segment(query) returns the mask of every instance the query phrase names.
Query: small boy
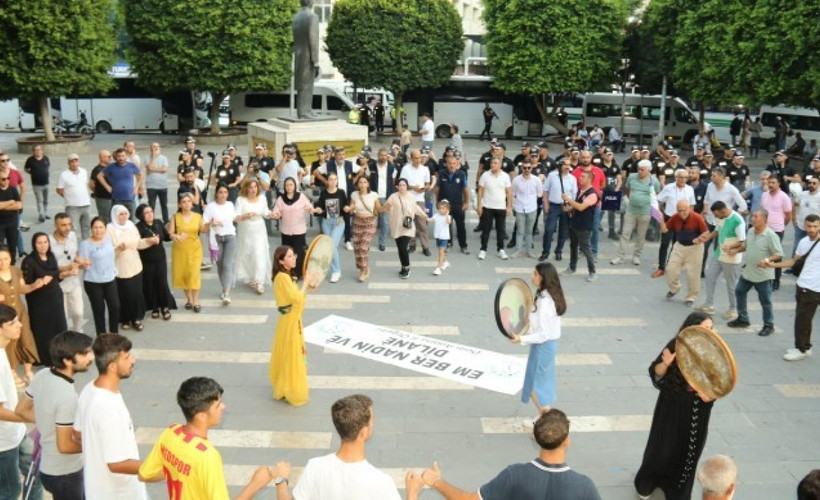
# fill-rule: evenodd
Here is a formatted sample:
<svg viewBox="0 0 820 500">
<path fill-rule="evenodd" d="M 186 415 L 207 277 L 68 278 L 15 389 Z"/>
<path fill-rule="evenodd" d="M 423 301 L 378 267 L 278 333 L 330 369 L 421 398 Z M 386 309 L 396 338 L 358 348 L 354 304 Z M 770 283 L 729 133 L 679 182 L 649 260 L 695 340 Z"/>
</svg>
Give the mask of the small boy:
<svg viewBox="0 0 820 500">
<path fill-rule="evenodd" d="M 434 222 L 434 234 L 438 251 L 438 266 L 432 273 L 437 276 L 441 275 L 442 271 L 451 265 L 446 259 L 446 255 L 450 238 L 450 227 L 451 221 L 449 200 L 443 199 L 437 204 L 438 212 L 433 215 L 429 220 Z"/>
</svg>

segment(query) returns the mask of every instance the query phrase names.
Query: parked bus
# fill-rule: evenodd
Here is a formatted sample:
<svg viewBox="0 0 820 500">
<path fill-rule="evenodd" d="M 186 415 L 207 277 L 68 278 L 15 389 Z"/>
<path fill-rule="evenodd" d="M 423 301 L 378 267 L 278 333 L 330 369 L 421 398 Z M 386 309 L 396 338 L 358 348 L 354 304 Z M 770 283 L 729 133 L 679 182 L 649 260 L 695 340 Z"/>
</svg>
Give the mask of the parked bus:
<svg viewBox="0 0 820 500">
<path fill-rule="evenodd" d="M 623 119 L 623 130 L 619 131 L 625 136 L 651 137 L 658 131 L 662 99 L 660 95 L 624 94 L 616 93 L 587 93 L 584 100 L 583 113 L 584 123 L 589 127 L 597 124 L 607 133 L 612 126 L 620 128 Z M 697 117 L 685 102 L 678 97 L 666 96 L 664 134 L 666 140 L 682 144 L 690 144 L 698 131 Z M 711 130 L 711 126 L 708 122 L 704 124 L 706 130 Z"/>
<path fill-rule="evenodd" d="M 761 148 L 773 153 L 775 149 L 774 131 L 777 118 L 779 115 L 789 126 L 792 139 L 794 133 L 800 132 L 807 144 L 813 139 L 820 141 L 820 114 L 816 108 L 810 108 L 790 107 L 782 105 L 778 106 L 762 105 L 760 112 L 760 117 L 763 128 L 761 135 Z"/>
</svg>

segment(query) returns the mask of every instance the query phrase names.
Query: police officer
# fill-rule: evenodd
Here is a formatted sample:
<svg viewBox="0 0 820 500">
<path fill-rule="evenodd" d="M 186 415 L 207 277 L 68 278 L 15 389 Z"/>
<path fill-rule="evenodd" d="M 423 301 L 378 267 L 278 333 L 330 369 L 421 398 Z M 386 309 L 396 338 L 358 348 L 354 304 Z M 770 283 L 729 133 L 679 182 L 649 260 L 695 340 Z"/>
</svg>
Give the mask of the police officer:
<svg viewBox="0 0 820 500">
<path fill-rule="evenodd" d="M 744 164 L 745 158 L 744 153 L 738 150 L 733 157 L 732 164 L 726 172 L 731 184 L 737 188 L 742 193 L 746 188 L 746 183 L 750 173 L 748 166 Z"/>
<path fill-rule="evenodd" d="M 238 168 L 231 158 L 231 154 L 229 150 L 222 151 L 222 163 L 216 169 L 215 174 L 211 181 L 212 185 L 217 185 L 221 184 L 228 187 L 228 198 L 232 203 L 236 201 L 239 193 L 240 173 Z"/>
<path fill-rule="evenodd" d="M 456 226 L 456 234 L 460 249 L 462 254 L 469 255 L 466 237 L 465 216 L 469 208 L 470 198 L 467 175 L 460 167 L 460 153 L 456 150 L 453 155 L 448 157 L 446 167 L 438 172 L 435 188 L 436 202 L 446 199 L 450 202 L 450 214 Z"/>
<path fill-rule="evenodd" d="M 184 151 L 188 151 L 191 156 L 190 160 L 191 164 L 201 169 L 203 165 L 203 157 L 202 153 L 198 148 L 197 150 L 195 140 L 192 136 L 188 136 L 186 139 Z M 182 152 L 179 156 L 179 161 L 182 161 Z"/>
</svg>

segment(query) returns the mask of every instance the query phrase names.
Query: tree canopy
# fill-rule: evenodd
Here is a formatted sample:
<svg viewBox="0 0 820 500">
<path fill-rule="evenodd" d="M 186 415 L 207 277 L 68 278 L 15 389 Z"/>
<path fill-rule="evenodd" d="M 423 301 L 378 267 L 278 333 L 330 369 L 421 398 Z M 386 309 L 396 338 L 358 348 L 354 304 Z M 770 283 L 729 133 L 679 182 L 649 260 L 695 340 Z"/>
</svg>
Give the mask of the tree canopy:
<svg viewBox="0 0 820 500">
<path fill-rule="evenodd" d="M 546 119 L 542 96 L 546 94 L 560 94 L 596 90 L 617 81 L 615 73 L 620 65 L 623 31 L 627 18 L 627 3 L 621 0 L 581 0 L 573 2 L 557 2 L 553 0 L 485 0 L 484 18 L 487 29 L 486 42 L 490 67 L 495 87 L 507 92 L 524 93 L 540 97 L 536 100 L 542 115 Z"/>
<path fill-rule="evenodd" d="M 272 0 L 264 2 L 253 0 L 212 0 L 205 2 L 180 2 L 176 0 L 120 0 L 126 14 L 126 29 L 129 39 L 127 56 L 140 86 L 157 93 L 185 90 L 209 90 L 214 97 L 210 112 L 213 133 L 219 132 L 218 117 L 219 106 L 224 97 L 234 92 L 261 90 L 275 91 L 283 89 L 289 85 L 291 75 L 292 39 L 291 20 L 299 5 L 298 0 Z"/>
<path fill-rule="evenodd" d="M 40 113 L 47 140 L 53 140 L 50 112 L 47 102 L 48 97 L 105 91 L 113 87 L 113 81 L 107 75 L 115 60 L 115 39 L 113 30 L 107 22 L 110 8 L 109 0 L 17 0 L 5 3 L 0 10 L 0 24 L 2 31 L 0 38 L 0 98 L 37 98 L 40 104 Z"/>
<path fill-rule="evenodd" d="M 401 108 L 402 95 L 405 91 L 418 88 L 434 88 L 448 81 L 463 49 L 461 18 L 449 0 L 338 0 L 334 5 L 326 36 L 327 51 L 333 63 L 344 76 L 358 87 L 389 89 L 396 96 L 396 107 Z"/>
</svg>

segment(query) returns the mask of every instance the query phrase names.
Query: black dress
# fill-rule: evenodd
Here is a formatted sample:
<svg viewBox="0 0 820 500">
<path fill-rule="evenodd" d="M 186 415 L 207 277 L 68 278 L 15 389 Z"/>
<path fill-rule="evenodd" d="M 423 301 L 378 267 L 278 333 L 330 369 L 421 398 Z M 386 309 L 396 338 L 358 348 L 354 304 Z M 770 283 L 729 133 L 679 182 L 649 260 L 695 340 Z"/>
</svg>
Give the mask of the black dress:
<svg viewBox="0 0 820 500">
<path fill-rule="evenodd" d="M 163 243 L 171 240 L 169 233 L 160 220 L 156 220 L 149 226 L 144 222 L 138 222 L 136 226 L 139 232 L 140 238 L 160 237 L 160 243 L 138 251 L 143 265 L 143 277 L 142 281 L 146 310 L 165 309 L 177 309 L 176 302 L 169 288 L 166 255 Z"/>
<path fill-rule="evenodd" d="M 642 464 L 633 482 L 639 495 L 650 495 L 654 489 L 661 488 L 667 500 L 690 500 L 698 461 L 705 445 L 713 402 L 705 403 L 686 382 L 676 363 L 672 363 L 663 377 L 659 379 L 654 372 L 655 366 L 663 360 L 660 354 L 649 366 L 649 374 L 653 384 L 660 391 L 656 404 L 649 436 L 645 450 Z M 675 353 L 675 338 L 666 345 L 670 352 Z"/>
<path fill-rule="evenodd" d="M 43 287 L 26 294 L 26 298 L 30 324 L 41 363 L 47 366 L 52 366 L 49 347 L 52 339 L 58 334 L 67 330 L 67 326 L 64 308 L 64 296 L 59 284 L 60 280 L 56 259 L 49 250 L 47 261 L 42 261 L 34 250 L 23 261 L 21 265 L 24 279 L 27 284 L 31 284 L 43 277 L 49 276 L 53 278 L 51 282 Z"/>
</svg>

